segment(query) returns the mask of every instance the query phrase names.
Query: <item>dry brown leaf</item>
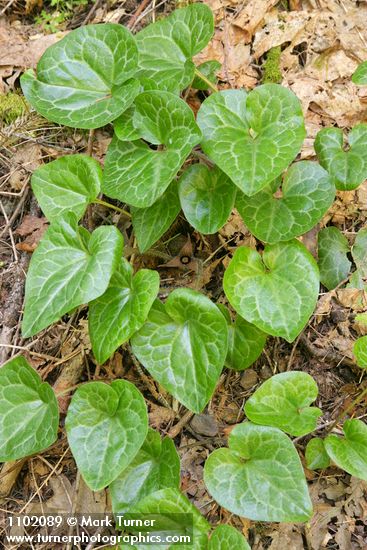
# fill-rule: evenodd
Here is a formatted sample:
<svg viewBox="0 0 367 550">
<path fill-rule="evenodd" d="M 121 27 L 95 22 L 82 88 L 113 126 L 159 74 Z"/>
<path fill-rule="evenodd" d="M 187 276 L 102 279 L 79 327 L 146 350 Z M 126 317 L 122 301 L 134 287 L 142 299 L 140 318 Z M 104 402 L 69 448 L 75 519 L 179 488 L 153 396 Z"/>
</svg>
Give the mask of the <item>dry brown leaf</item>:
<svg viewBox="0 0 367 550">
<path fill-rule="evenodd" d="M 287 548 L 293 550 L 304 550 L 304 546 L 302 536 L 300 530 L 297 526 L 290 524 L 281 524 L 271 533 L 269 533 L 266 535 L 272 537 L 272 541 L 267 550 L 283 550 Z"/>
<path fill-rule="evenodd" d="M 22 237 L 26 237 L 24 241 L 17 243 L 16 248 L 23 251 L 28 252 L 33 252 L 37 246 L 48 226 L 47 219 L 43 217 L 39 218 L 35 216 L 30 215 L 26 215 L 23 219 L 21 225 L 16 229 L 15 234 Z"/>
<path fill-rule="evenodd" d="M 150 404 L 149 419 L 149 424 L 152 428 L 160 430 L 162 426 L 166 426 L 168 423 L 173 421 L 175 417 L 174 411 L 165 407 L 159 406 L 152 403 Z"/>
<path fill-rule="evenodd" d="M 311 14 L 306 11 L 297 12 L 295 11 L 278 13 L 280 11 L 273 9 L 265 17 L 264 22 L 264 26 L 256 32 L 253 44 L 253 55 L 256 60 L 273 47 L 281 45 L 291 42 L 292 48 L 303 40 L 301 32 L 305 27 L 307 22 L 312 18 Z"/>
<path fill-rule="evenodd" d="M 244 3 L 244 7 L 241 9 L 233 20 L 233 24 L 239 27 L 245 31 L 245 42 L 249 43 L 256 29 L 263 20 L 267 12 L 278 3 L 278 0 L 249 0 Z"/>
<path fill-rule="evenodd" d="M 59 32 L 54 34 L 50 34 L 44 35 L 38 34 L 28 38 L 26 35 L 26 30 L 20 25 L 11 25 L 4 19 L 0 19 L 0 67 L 5 67 L 26 69 L 35 67 L 39 59 L 47 48 L 62 38 L 66 33 Z"/>
</svg>

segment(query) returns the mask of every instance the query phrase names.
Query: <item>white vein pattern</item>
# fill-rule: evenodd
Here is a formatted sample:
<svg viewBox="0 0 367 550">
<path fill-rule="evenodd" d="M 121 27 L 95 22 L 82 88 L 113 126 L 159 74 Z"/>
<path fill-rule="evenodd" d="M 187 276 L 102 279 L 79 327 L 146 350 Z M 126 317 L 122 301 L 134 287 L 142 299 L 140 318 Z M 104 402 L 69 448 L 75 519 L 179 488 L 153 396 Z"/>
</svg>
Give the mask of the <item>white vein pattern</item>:
<svg viewBox="0 0 367 550">
<path fill-rule="evenodd" d="M 246 422 L 235 427 L 232 431 L 229 438 L 229 449 L 219 449 L 213 452 L 206 461 L 204 472 L 204 480 L 209 492 L 218 503 L 233 513 L 257 521 L 307 521 L 312 514 L 312 507 L 302 466 L 296 450 L 290 439 L 281 431 L 276 428 L 259 426 Z"/>
<path fill-rule="evenodd" d="M 139 130 L 140 137 L 155 145 L 163 145 L 163 150 L 152 150 L 145 141 L 139 140 L 131 142 L 121 141 L 115 136 L 110 144 L 105 161 L 105 176 L 102 189 L 106 195 L 139 208 L 145 208 L 151 206 L 165 191 L 190 153 L 193 147 L 198 144 L 201 138 L 201 133 L 195 122 L 193 112 L 183 100 L 169 92 L 154 91 L 141 93 L 135 100 L 134 126 Z"/>
<path fill-rule="evenodd" d="M 139 82 L 132 78 L 136 73 L 138 56 L 137 48 L 134 38 L 128 30 L 120 25 L 110 23 L 101 25 L 90 25 L 76 29 L 48 49 L 41 58 L 37 66 L 37 77 L 32 71 L 28 71 L 21 77 L 21 83 L 24 94 L 30 103 L 43 115 L 50 120 L 69 126 L 79 128 L 96 128 L 102 126 L 116 118 L 131 105 L 139 90 Z"/>
<path fill-rule="evenodd" d="M 367 177 L 367 162 L 365 154 L 367 147 L 367 124 L 361 123 L 353 127 L 350 131 L 348 137 L 349 150 L 344 152 L 344 145 L 343 130 L 339 128 L 327 128 L 320 130 L 316 137 L 314 146 L 320 163 L 330 174 L 334 178 L 337 189 L 344 190 L 352 190 L 359 186 Z"/>
<path fill-rule="evenodd" d="M 133 352 L 154 378 L 168 391 L 189 409 L 195 412 L 201 412 L 212 395 L 224 364 L 227 351 L 227 334 L 226 321 L 216 306 L 205 296 L 195 291 L 188 289 L 177 289 L 170 294 L 165 305 L 156 302 L 151 310 L 147 321 L 140 331 L 132 337 Z"/>
<path fill-rule="evenodd" d="M 296 240 L 281 244 L 267 245 L 262 256 L 258 252 L 247 247 L 241 247 L 237 249 L 225 273 L 223 283 L 225 293 L 230 303 L 239 314 L 248 321 L 267 333 L 285 338 L 289 342 L 293 341 L 306 324 L 316 305 L 319 288 L 319 274 L 317 264 L 312 256 L 303 245 Z"/>
<path fill-rule="evenodd" d="M 300 102 L 292 92 L 275 84 L 265 84 L 248 93 L 243 90 L 227 90 L 213 94 L 206 99 L 198 112 L 197 121 L 203 133 L 202 147 L 205 153 L 227 174 L 243 193 L 250 196 L 255 194 L 282 173 L 299 152 L 305 135 L 304 123 Z"/>
<path fill-rule="evenodd" d="M 172 92 L 177 94 L 189 85 L 193 79 L 195 66 L 191 58 L 198 53 L 207 45 L 213 34 L 214 29 L 213 15 L 209 7 L 204 4 L 197 3 L 181 9 L 177 9 L 168 17 L 148 26 L 136 35 L 139 52 L 139 71 L 137 75 L 146 90 L 159 89 Z"/>
<path fill-rule="evenodd" d="M 195 229 L 204 234 L 209 234 L 216 233 L 224 224 L 227 220 L 233 208 L 237 189 L 231 180 L 217 166 L 210 170 L 205 164 L 196 164 L 188 167 L 181 176 L 179 182 L 179 193 L 181 205 L 186 218 Z"/>
<path fill-rule="evenodd" d="M 250 197 L 238 192 L 236 202 L 236 206 L 247 227 L 261 241 L 271 243 L 290 240 L 294 237 L 304 234 L 314 226 L 323 216 L 335 199 L 335 187 L 331 178 L 326 171 L 315 162 L 307 161 L 301 161 L 291 166 L 285 174 L 282 184 L 282 198 L 274 198 L 274 187 L 270 186 Z"/>
<path fill-rule="evenodd" d="M 111 356 L 116 349 L 130 338 L 145 322 L 151 307 L 159 292 L 159 274 L 155 271 L 142 269 L 133 277 L 133 267 L 123 258 L 113 274 L 109 285 L 105 293 L 89 304 L 89 332 L 94 354 L 98 362 L 102 364 Z"/>
<path fill-rule="evenodd" d="M 321 410 L 315 407 L 310 407 L 317 397 L 318 393 L 317 384 L 311 376 L 303 372 L 285 372 L 274 376 L 262 384 L 246 402 L 245 407 L 246 416 L 254 423 L 263 425 L 276 427 L 294 436 L 302 436 L 315 430 L 318 417 L 322 414 Z"/>
<path fill-rule="evenodd" d="M 0 462 L 15 460 L 43 450 L 50 446 L 56 439 L 59 419 L 57 400 L 53 391 L 47 383 L 43 383 L 39 376 L 23 357 L 19 357 L 5 364 L 0 370 Z"/>
<path fill-rule="evenodd" d="M 66 426 L 68 441 L 78 467 L 84 479 L 90 488 L 95 491 L 100 490 L 109 485 L 132 460 L 143 443 L 147 433 L 148 423 L 146 405 L 143 397 L 133 384 L 124 380 L 115 380 L 109 385 L 102 382 L 92 382 L 79 388 L 72 399 L 66 420 Z"/>
<path fill-rule="evenodd" d="M 156 200 L 154 204 L 146 208 L 141 208 L 131 207 L 132 222 L 139 249 L 142 253 L 149 249 L 169 228 L 176 218 L 179 213 L 181 208 L 177 188 L 177 183 L 174 179 L 162 196 Z"/>
<path fill-rule="evenodd" d="M 31 183 L 33 191 L 41 208 L 48 220 L 52 221 L 63 216 L 68 213 L 73 212 L 79 220 L 83 215 L 89 203 L 96 199 L 100 190 L 102 178 L 102 170 L 100 164 L 94 159 L 82 154 L 75 154 L 62 157 L 38 168 L 32 175 Z"/>
<path fill-rule="evenodd" d="M 123 240 L 119 231 L 114 226 L 100 226 L 91 235 L 82 227 L 78 227 L 76 218 L 74 214 L 69 214 L 51 225 L 38 246 L 32 257 L 26 282 L 25 297 L 25 308 L 22 326 L 23 337 L 29 337 L 56 321 L 63 315 L 79 305 L 89 302 L 104 293 L 118 261 L 122 254 Z"/>
</svg>

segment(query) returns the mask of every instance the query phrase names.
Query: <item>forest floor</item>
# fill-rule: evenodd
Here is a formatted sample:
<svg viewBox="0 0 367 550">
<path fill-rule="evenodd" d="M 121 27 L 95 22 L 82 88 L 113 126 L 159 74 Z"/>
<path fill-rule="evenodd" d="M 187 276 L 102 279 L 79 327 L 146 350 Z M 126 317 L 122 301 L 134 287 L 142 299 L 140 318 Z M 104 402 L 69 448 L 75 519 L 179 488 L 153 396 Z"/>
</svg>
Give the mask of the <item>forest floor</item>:
<svg viewBox="0 0 367 550">
<path fill-rule="evenodd" d="M 45 49 L 69 30 L 88 23 L 119 22 L 135 30 L 173 9 L 173 2 L 122 0 L 86 2 L 59 1 L 67 13 L 57 19 L 60 12 L 41 0 L 0 0 L 0 364 L 20 353 L 60 392 L 84 380 L 112 380 L 123 376 L 137 385 L 147 400 L 151 427 L 173 437 L 181 457 L 182 489 L 213 525 L 220 522 L 233 524 L 245 534 L 254 550 L 350 550 L 367 548 L 367 484 L 333 467 L 319 473 L 305 469 L 316 514 L 308 525 L 256 523 L 233 515 L 218 506 L 206 492 L 203 482 L 203 464 L 210 451 L 225 444 L 231 427 L 244 418 L 243 404 L 260 383 L 276 373 L 288 370 L 302 370 L 312 375 L 320 386 L 317 404 L 324 412 L 319 433 L 344 410 L 367 383 L 353 359 L 352 346 L 356 337 L 367 333 L 367 329 L 355 321 L 356 313 L 367 310 L 367 292 L 340 287 L 330 292 L 322 292 L 314 315 L 300 337 L 291 345 L 278 338 L 269 338 L 262 354 L 252 367 L 242 372 L 224 370 L 215 394 L 203 415 L 191 415 L 161 391 L 147 373 L 134 367 L 127 348 L 121 349 L 103 366 L 96 365 L 92 356 L 87 331 L 86 311 L 82 308 L 30 340 L 22 340 L 20 330 L 25 276 L 31 255 L 47 226 L 29 186 L 30 175 L 39 165 L 62 155 L 90 150 L 102 163 L 112 135 L 112 127 L 97 130 L 91 140 L 88 133 L 54 125 L 28 109 L 19 95 L 19 76 L 26 68 L 33 67 Z M 320 127 L 333 125 L 347 129 L 359 122 L 367 120 L 367 89 L 352 85 L 351 76 L 360 61 L 367 59 L 367 2 L 346 0 L 207 0 L 215 15 L 216 26 L 213 40 L 197 60 L 218 59 L 222 64 L 219 87 L 252 88 L 266 79 L 279 82 L 293 90 L 301 100 L 306 118 L 307 138 L 301 153 L 301 159 L 314 159 L 313 140 Z M 235 247 L 244 244 L 254 247 L 254 240 L 235 210 L 218 234 L 204 237 L 193 230 L 182 216 L 154 248 L 154 254 L 135 255 L 135 266 L 158 269 L 161 279 L 160 297 L 164 298 L 173 288 L 184 286 L 201 290 L 216 301 L 225 302 L 222 286 L 223 272 Z M 91 513 L 108 511 L 110 505 L 106 492 L 92 493 L 79 477 L 63 432 L 57 443 L 41 456 L 3 465 L 0 475 L 0 510 L 33 512 L 81 510 Z M 315 256 L 318 230 L 329 222 L 338 227 L 352 244 L 357 230 L 367 224 L 367 186 L 367 181 L 355 191 L 338 192 L 336 201 L 319 225 L 301 239 Z M 124 235 L 126 246 L 133 247 L 130 222 L 126 217 L 115 219 Z M 92 220 L 96 223 L 110 215 L 102 206 L 96 206 Z M 198 92 L 190 91 L 187 99 L 194 112 L 199 107 Z M 353 412 L 356 418 L 366 418 L 367 399 Z M 297 442 L 302 459 L 308 438 L 304 437 Z M 66 412 L 69 398 L 64 395 L 59 401 L 61 411 Z M 264 64 L 270 49 L 273 53 L 271 63 Z"/>
</svg>

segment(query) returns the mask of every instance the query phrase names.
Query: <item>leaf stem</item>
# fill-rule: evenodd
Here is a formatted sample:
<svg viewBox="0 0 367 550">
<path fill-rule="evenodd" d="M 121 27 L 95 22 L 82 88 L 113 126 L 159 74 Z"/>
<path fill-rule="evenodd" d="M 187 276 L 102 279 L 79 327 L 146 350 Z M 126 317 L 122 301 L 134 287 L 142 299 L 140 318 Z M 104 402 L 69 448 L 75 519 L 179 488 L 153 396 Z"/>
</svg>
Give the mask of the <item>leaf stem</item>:
<svg viewBox="0 0 367 550">
<path fill-rule="evenodd" d="M 112 204 L 97 198 L 92 202 L 95 204 L 99 204 L 111 209 L 116 210 L 116 211 L 121 213 L 130 218 L 131 218 L 131 214 L 127 211 L 123 209 Z"/>
<path fill-rule="evenodd" d="M 202 80 L 208 85 L 208 88 L 214 92 L 218 92 L 218 90 L 217 86 L 210 81 L 203 73 L 196 68 L 195 69 L 195 75 Z"/>
</svg>

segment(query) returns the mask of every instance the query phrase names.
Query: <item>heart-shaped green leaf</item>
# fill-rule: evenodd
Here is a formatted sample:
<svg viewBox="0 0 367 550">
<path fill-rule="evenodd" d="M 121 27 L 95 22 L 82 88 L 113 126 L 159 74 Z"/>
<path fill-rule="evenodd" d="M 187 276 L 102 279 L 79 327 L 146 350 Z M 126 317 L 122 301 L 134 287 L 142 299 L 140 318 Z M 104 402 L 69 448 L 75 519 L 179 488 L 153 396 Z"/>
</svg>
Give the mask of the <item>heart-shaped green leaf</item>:
<svg viewBox="0 0 367 550">
<path fill-rule="evenodd" d="M 18 357 L 8 362 L 0 368 L 0 462 L 13 461 L 42 451 L 50 446 L 57 438 L 59 415 L 58 404 L 54 392 L 48 383 L 44 383 L 36 372 L 27 362 L 24 357 Z"/>
<path fill-rule="evenodd" d="M 357 362 L 358 366 L 362 368 L 367 369 L 367 336 L 362 336 L 355 341 L 353 348 L 353 352 Z"/>
<path fill-rule="evenodd" d="M 236 206 L 247 227 L 260 241 L 272 243 L 290 240 L 295 237 L 303 234 L 312 228 L 323 216 L 333 202 L 335 195 L 335 187 L 328 173 L 315 162 L 301 161 L 291 166 L 285 174 L 282 184 L 282 197 L 277 199 L 274 195 L 274 188 L 269 186 L 252 197 L 248 197 L 242 193 L 237 193 Z"/>
<path fill-rule="evenodd" d="M 230 525 L 226 525 L 222 524 L 224 525 L 220 525 L 215 529 L 210 537 L 208 545 L 208 550 L 251 550 L 251 549 L 246 540 L 239 531 Z"/>
<path fill-rule="evenodd" d="M 325 440 L 325 448 L 330 458 L 336 465 L 344 470 L 348 473 L 361 479 L 367 481 L 367 425 L 360 420 L 356 419 L 344 421 L 343 430 L 345 437 L 340 437 L 333 434 L 328 435 Z"/>
<path fill-rule="evenodd" d="M 159 433 L 149 428 L 146 440 L 131 463 L 121 473 L 111 484 L 109 488 L 112 501 L 112 507 L 115 514 L 122 514 L 127 511 L 145 497 L 155 492 L 165 488 L 172 487 L 178 488 L 180 483 L 180 461 L 173 441 L 167 437 L 161 440 Z"/>
<path fill-rule="evenodd" d="M 102 188 L 106 195 L 140 208 L 144 208 L 153 204 L 165 191 L 193 148 L 200 141 L 201 133 L 195 122 L 194 115 L 190 108 L 183 100 L 168 92 L 154 91 L 140 94 L 135 100 L 134 125 L 139 131 L 140 137 L 159 147 L 154 151 L 142 140 L 130 142 L 121 141 L 115 136 L 110 145 L 106 156 L 104 180 Z"/>
<path fill-rule="evenodd" d="M 318 263 L 320 271 L 320 279 L 323 285 L 329 290 L 333 289 L 347 277 L 350 271 L 351 265 L 347 255 L 350 251 L 348 241 L 344 235 L 335 227 L 330 226 L 319 231 L 318 236 Z"/>
<path fill-rule="evenodd" d="M 223 367 L 227 351 L 227 331 L 226 322 L 222 314 L 210 299 L 196 291 L 185 288 L 173 290 L 164 305 L 156 301 L 151 310 L 147 321 L 140 331 L 132 337 L 132 345 L 134 354 L 155 379 L 169 392 L 189 409 L 197 413 L 201 412 L 211 397 L 213 393 Z"/>
<path fill-rule="evenodd" d="M 123 257 L 113 274 L 106 292 L 91 303 L 89 309 L 89 331 L 93 352 L 98 362 L 102 364 L 111 356 L 118 347 L 128 340 L 136 331 L 140 329 L 146 320 L 150 309 L 159 292 L 159 274 L 155 271 L 144 269 L 139 270 L 137 274 L 133 277 L 133 268 Z"/>
<path fill-rule="evenodd" d="M 25 305 L 22 329 L 23 337 L 29 337 L 40 331 L 76 307 L 92 300 L 103 294 L 122 254 L 123 240 L 121 233 L 114 227 L 108 226 L 100 226 L 91 234 L 85 229 L 77 224 L 77 217 L 73 214 L 67 214 L 64 218 L 52 223 L 33 254 L 27 276 L 25 292 Z"/>
<path fill-rule="evenodd" d="M 148 418 L 144 398 L 134 385 L 124 380 L 115 380 L 109 385 L 102 382 L 90 382 L 78 388 L 73 397 L 69 406 L 65 424 L 70 447 L 79 469 L 86 483 L 92 490 L 97 491 L 102 489 L 111 483 L 132 460 L 137 453 L 144 441 L 148 430 Z"/>
<path fill-rule="evenodd" d="M 358 66 L 356 70 L 352 76 L 352 80 L 355 84 L 360 85 L 367 85 L 367 61 L 365 61 Z"/>
<path fill-rule="evenodd" d="M 167 231 L 178 215 L 181 209 L 177 187 L 177 182 L 173 181 L 164 193 L 152 206 L 145 208 L 131 208 L 132 222 L 139 249 L 142 253 L 146 251 Z"/>
<path fill-rule="evenodd" d="M 34 108 L 49 120 L 68 126 L 89 129 L 103 126 L 117 118 L 122 112 L 130 106 L 139 91 L 139 82 L 132 78 L 137 70 L 138 53 L 134 38 L 128 30 L 119 24 L 103 24 L 83 26 L 70 32 L 61 40 L 48 48 L 41 58 L 37 66 L 37 74 L 28 70 L 21 78 L 21 84 L 24 95 Z"/>
<path fill-rule="evenodd" d="M 253 364 L 260 355 L 264 347 L 267 337 L 267 335 L 253 324 L 249 323 L 238 314 L 233 323 L 228 311 L 222 304 L 217 304 L 228 323 L 228 350 L 225 365 L 229 368 L 239 371 L 246 369 Z"/>
<path fill-rule="evenodd" d="M 326 452 L 324 441 L 320 438 L 312 438 L 307 444 L 305 452 L 305 456 L 306 460 L 307 468 L 314 470 L 319 469 L 324 469 L 330 466 L 330 460 L 328 455 Z"/>
<path fill-rule="evenodd" d="M 155 521 L 153 526 L 149 527 L 151 534 L 156 533 L 160 533 L 168 535 L 176 535 L 191 536 L 191 544 L 180 544 L 180 548 L 184 550 L 207 550 L 207 534 L 210 529 L 210 525 L 200 513 L 196 507 L 180 492 L 178 488 L 166 488 L 151 494 L 146 497 L 130 510 L 133 518 L 146 517 L 153 513 Z M 129 519 L 129 512 L 123 517 Z M 134 528 L 141 531 L 141 527 Z"/>
<path fill-rule="evenodd" d="M 302 466 L 296 450 L 289 437 L 277 428 L 255 425 L 247 422 L 234 427 L 229 437 L 229 449 L 222 448 L 214 451 L 206 461 L 204 469 L 204 480 L 210 494 L 222 506 L 233 513 L 257 521 L 295 522 L 308 520 L 312 514 L 312 507 Z"/>
<path fill-rule="evenodd" d="M 319 285 L 319 274 L 316 262 L 312 256 L 300 242 L 295 240 L 284 243 L 280 243 L 266 246 L 262 257 L 258 252 L 247 247 L 241 247 L 237 249 L 224 275 L 223 285 L 226 296 L 235 310 L 248 321 L 254 324 L 263 331 L 275 336 L 281 336 L 291 343 L 305 326 L 315 307 L 318 295 Z"/>
<path fill-rule="evenodd" d="M 329 173 L 333 177 L 335 181 L 336 188 L 340 190 L 351 190 L 357 188 L 367 177 L 367 159 L 365 153 L 367 146 L 367 124 L 358 124 L 349 132 L 348 139 L 348 149 L 344 151 L 343 146 L 344 137 L 342 129 L 338 128 L 326 128 L 319 131 L 316 137 L 314 146 L 320 163 Z"/>
<path fill-rule="evenodd" d="M 216 60 L 209 60 L 199 65 L 197 68 L 200 74 L 204 76 L 210 82 L 215 85 L 217 81 L 216 73 L 218 72 L 221 67 L 221 63 Z M 204 91 L 208 89 L 208 83 L 199 76 L 195 76 L 195 77 L 191 84 L 191 87 L 200 90 Z"/>
<path fill-rule="evenodd" d="M 102 170 L 100 164 L 92 158 L 81 154 L 76 154 L 62 157 L 38 168 L 33 174 L 31 179 L 32 189 L 46 217 L 51 221 L 64 216 L 68 213 L 73 212 L 79 220 L 83 215 L 89 203 L 95 200 L 100 190 L 102 178 Z"/>
<path fill-rule="evenodd" d="M 356 271 L 351 274 L 349 286 L 353 288 L 357 288 L 363 290 L 367 289 L 367 227 L 358 231 L 356 238 L 351 250 L 352 256 L 356 267 Z"/>
<path fill-rule="evenodd" d="M 308 406 L 316 399 L 318 392 L 317 384 L 311 376 L 306 373 L 293 371 L 277 374 L 264 382 L 245 403 L 245 414 L 253 423 L 276 427 L 294 436 L 302 436 L 315 430 L 318 417 L 323 413 L 320 409 Z"/>
<path fill-rule="evenodd" d="M 197 121 L 203 133 L 202 147 L 204 151 L 232 180 L 246 195 L 252 195 L 258 192 L 283 172 L 299 152 L 305 135 L 304 123 L 300 102 L 291 91 L 276 84 L 266 84 L 256 88 L 248 94 L 243 90 L 227 90 L 213 94 L 206 99 L 198 112 Z"/>
<path fill-rule="evenodd" d="M 197 3 L 181 9 L 177 9 L 169 16 L 145 27 L 136 37 L 139 53 L 139 71 L 137 76 L 145 89 L 158 89 L 170 91 L 177 94 L 189 85 L 193 79 L 195 68 L 192 57 L 200 52 L 208 43 L 214 32 L 214 24 L 212 11 L 206 4 Z"/>
<path fill-rule="evenodd" d="M 236 194 L 236 188 L 228 177 L 217 167 L 210 169 L 205 164 L 196 164 L 190 166 L 181 176 L 179 182 L 179 195 L 182 209 L 189 223 L 198 231 L 205 234 L 209 234 L 216 233 L 225 223 L 233 208 Z"/>
</svg>

